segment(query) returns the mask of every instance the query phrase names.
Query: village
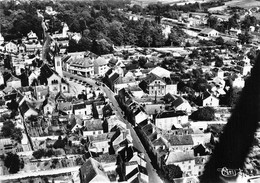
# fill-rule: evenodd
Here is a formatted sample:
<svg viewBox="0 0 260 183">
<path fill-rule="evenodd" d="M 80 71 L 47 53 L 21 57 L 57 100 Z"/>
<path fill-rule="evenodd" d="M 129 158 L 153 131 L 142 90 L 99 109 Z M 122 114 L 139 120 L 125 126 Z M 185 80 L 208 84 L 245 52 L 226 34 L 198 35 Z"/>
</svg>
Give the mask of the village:
<svg viewBox="0 0 260 183">
<path fill-rule="evenodd" d="M 198 183 L 208 161 L 251 73 L 259 48 L 259 24 L 250 22 L 244 29 L 244 19 L 253 19 L 252 13 L 260 11 L 258 7 L 253 9 L 241 9 L 226 11 L 224 15 L 219 12 L 211 12 L 210 16 L 205 13 L 182 13 L 177 19 L 161 17 L 162 34 L 169 42 L 169 46 L 154 47 L 149 39 L 147 48 L 133 45 L 111 45 L 112 52 L 107 54 L 96 54 L 92 50 L 80 51 L 71 51 L 71 39 L 75 44 L 80 44 L 83 34 L 71 31 L 66 22 L 62 22 L 60 32 L 50 33 L 51 22 L 48 18 L 60 14 L 53 7 L 48 6 L 35 12 L 41 21 L 40 29 L 44 30 L 44 39 L 39 39 L 37 34 L 31 30 L 20 40 L 5 40 L 0 31 L 0 130 L 0 182 L 31 182 L 35 183 L 52 182 L 72 182 L 76 183 L 99 182 L 184 182 Z M 260 174 L 259 144 L 260 128 L 255 135 L 255 142 L 241 172 L 246 179 L 257 178 Z M 152 15 L 143 15 L 139 12 L 128 11 L 124 13 L 125 18 L 134 22 L 153 22 L 156 16 Z M 235 21 L 235 25 L 222 32 L 215 30 L 221 23 Z"/>
</svg>

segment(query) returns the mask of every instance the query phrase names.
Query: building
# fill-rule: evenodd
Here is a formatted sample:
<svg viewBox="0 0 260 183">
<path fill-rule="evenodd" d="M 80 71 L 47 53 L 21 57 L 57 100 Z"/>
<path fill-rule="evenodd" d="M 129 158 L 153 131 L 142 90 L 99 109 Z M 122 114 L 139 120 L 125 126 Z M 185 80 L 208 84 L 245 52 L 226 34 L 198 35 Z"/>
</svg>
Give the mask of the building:
<svg viewBox="0 0 260 183">
<path fill-rule="evenodd" d="M 206 28 L 202 30 L 199 34 L 200 36 L 207 37 L 218 37 L 219 36 L 219 32 L 213 29 L 210 28 Z"/>
<path fill-rule="evenodd" d="M 215 107 L 219 106 L 219 99 L 214 96 L 210 93 L 208 92 L 204 92 L 202 96 L 202 106 L 208 106 Z"/>
<path fill-rule="evenodd" d="M 4 47 L 6 52 L 13 53 L 18 53 L 18 47 L 15 43 L 11 42 L 7 43 Z"/>
<path fill-rule="evenodd" d="M 102 123 L 103 123 L 101 119 L 93 119 L 85 121 L 83 131 L 83 135 L 84 137 L 88 136 L 97 135 L 103 134 L 103 128 Z"/>
<path fill-rule="evenodd" d="M 106 183 L 110 183 L 110 181 L 106 174 L 105 174 L 104 170 L 102 166 L 99 162 L 92 158 L 90 158 L 81 166 L 80 171 L 80 179 L 81 183 L 101 183 L 99 182 Z"/>
<path fill-rule="evenodd" d="M 34 108 L 34 107 L 30 105 L 27 101 L 23 101 L 21 105 L 19 106 L 19 110 L 24 119 L 25 119 L 30 116 L 37 116 L 38 114 L 38 113 Z"/>
<path fill-rule="evenodd" d="M 18 78 L 12 75 L 11 74 L 11 78 L 10 76 L 6 81 L 6 85 L 14 88 L 20 88 L 21 86 L 21 80 Z"/>
<path fill-rule="evenodd" d="M 75 59 L 70 62 L 69 71 L 70 73 L 79 75 L 85 77 L 93 77 L 94 75 L 94 67 L 93 60 L 89 59 L 91 58 L 86 57 L 85 58 L 77 59 Z"/>
<path fill-rule="evenodd" d="M 184 124 L 188 122 L 188 116 L 186 112 L 180 111 L 168 111 L 166 112 L 161 112 L 157 114 L 154 115 L 155 125 L 159 128 L 165 130 L 170 130 L 175 128 L 175 125 L 179 126 L 180 124 Z"/>
<path fill-rule="evenodd" d="M 32 31 L 30 31 L 27 35 L 28 40 L 32 42 L 37 41 L 38 41 L 38 36 Z"/>
<path fill-rule="evenodd" d="M 45 79 L 44 79 L 46 83 L 45 84 L 49 86 L 49 91 L 55 93 L 61 92 L 65 93 L 69 93 L 70 89 L 69 85 L 64 79 L 60 77 L 58 73 L 52 69 L 46 64 L 44 64 L 41 68 L 41 75 L 44 76 Z M 47 79 L 47 83 L 46 81 Z"/>
<path fill-rule="evenodd" d="M 94 60 L 94 71 L 95 75 L 100 76 L 104 76 L 108 69 L 109 69 L 108 64 L 108 60 L 102 57 L 98 57 L 98 58 Z"/>
<path fill-rule="evenodd" d="M 148 93 L 148 95 L 157 97 L 158 96 L 164 96 L 166 93 L 166 83 L 163 79 L 156 75 L 152 73 L 150 73 L 146 78 L 139 83 L 139 87 L 146 93 Z"/>
</svg>

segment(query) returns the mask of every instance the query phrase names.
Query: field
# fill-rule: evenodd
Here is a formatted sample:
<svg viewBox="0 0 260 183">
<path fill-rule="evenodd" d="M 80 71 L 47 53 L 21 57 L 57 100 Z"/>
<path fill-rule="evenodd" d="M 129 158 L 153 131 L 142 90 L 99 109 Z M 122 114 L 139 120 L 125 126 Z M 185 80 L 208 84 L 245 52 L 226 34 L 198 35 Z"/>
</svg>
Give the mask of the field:
<svg viewBox="0 0 260 183">
<path fill-rule="evenodd" d="M 159 2 L 163 4 L 168 4 L 183 3 L 189 3 L 202 2 L 215 1 L 213 0 L 132 0 L 132 4 L 138 4 L 143 6 L 147 6 L 146 5 L 155 3 Z"/>
<path fill-rule="evenodd" d="M 254 7 L 260 6 L 260 0 L 231 0 L 233 1 L 226 2 L 224 6 L 214 7 L 215 8 L 210 8 L 209 11 L 220 11 L 226 9 L 228 6 L 233 7 L 240 7 L 248 9 Z"/>
</svg>

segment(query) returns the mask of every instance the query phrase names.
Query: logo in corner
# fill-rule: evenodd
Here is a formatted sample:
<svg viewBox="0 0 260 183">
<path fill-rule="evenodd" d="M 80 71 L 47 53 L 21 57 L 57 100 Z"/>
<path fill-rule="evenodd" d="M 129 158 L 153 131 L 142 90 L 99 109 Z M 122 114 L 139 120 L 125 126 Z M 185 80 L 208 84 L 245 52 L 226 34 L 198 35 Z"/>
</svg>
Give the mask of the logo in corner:
<svg viewBox="0 0 260 183">
<path fill-rule="evenodd" d="M 238 173 L 242 171 L 241 169 L 230 169 L 226 167 L 222 167 L 224 168 L 218 168 L 217 171 L 220 172 L 223 177 L 230 178 L 235 177 L 239 174 Z"/>
</svg>

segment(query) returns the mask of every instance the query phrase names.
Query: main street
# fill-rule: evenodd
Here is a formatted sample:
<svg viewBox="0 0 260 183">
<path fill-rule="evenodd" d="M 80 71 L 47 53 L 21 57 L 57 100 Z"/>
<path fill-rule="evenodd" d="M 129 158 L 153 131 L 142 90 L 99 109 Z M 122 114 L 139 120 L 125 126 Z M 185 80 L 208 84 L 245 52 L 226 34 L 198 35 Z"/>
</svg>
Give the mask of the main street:
<svg viewBox="0 0 260 183">
<path fill-rule="evenodd" d="M 144 153 L 146 162 L 147 162 L 147 166 L 146 166 L 149 178 L 149 182 L 152 183 L 161 183 L 163 182 L 158 175 L 156 171 L 153 167 L 151 163 L 151 161 L 147 153 L 138 136 L 133 128 L 133 126 L 125 119 L 124 118 L 123 112 L 119 106 L 119 105 L 116 99 L 115 98 L 115 93 L 109 88 L 105 85 L 102 84 L 98 87 L 103 90 L 106 95 L 109 99 L 112 105 L 111 106 L 114 111 L 117 111 L 118 116 L 120 117 L 122 121 L 123 121 L 127 124 L 127 128 L 130 129 L 131 135 L 133 139 L 133 143 L 134 147 L 138 149 L 140 152 Z M 79 80 L 85 81 L 95 87 L 97 86 L 96 81 L 90 78 L 85 78 L 80 76 L 74 75 L 70 73 L 64 71 L 63 74 L 64 76 L 69 78 L 71 77 Z"/>
</svg>

